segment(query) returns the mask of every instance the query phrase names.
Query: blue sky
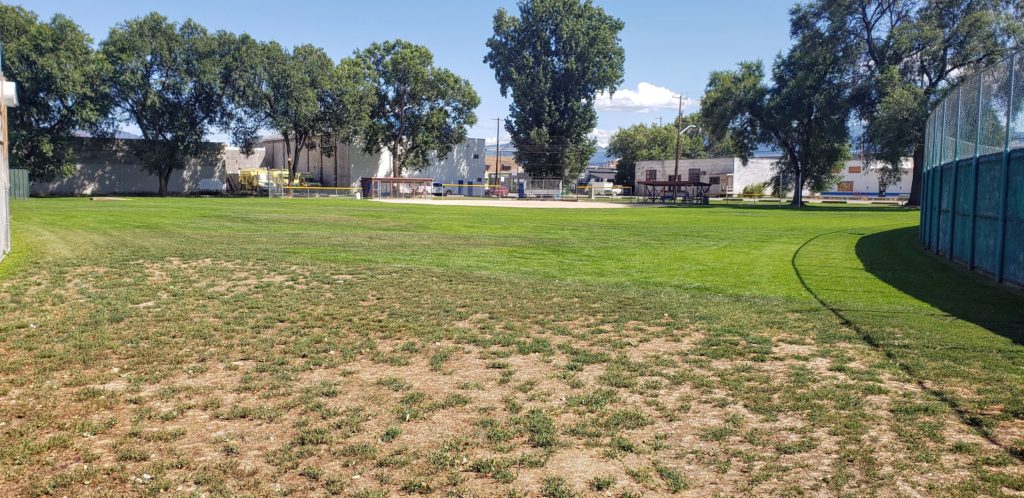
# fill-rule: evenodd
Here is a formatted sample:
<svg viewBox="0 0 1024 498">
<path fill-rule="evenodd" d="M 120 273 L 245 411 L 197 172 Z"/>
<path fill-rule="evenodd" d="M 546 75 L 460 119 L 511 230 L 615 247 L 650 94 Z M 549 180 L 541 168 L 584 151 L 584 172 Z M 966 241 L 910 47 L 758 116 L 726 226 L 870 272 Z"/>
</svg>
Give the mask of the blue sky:
<svg viewBox="0 0 1024 498">
<path fill-rule="evenodd" d="M 73 19 L 99 42 L 116 22 L 157 11 L 177 21 L 190 17 L 209 28 L 248 33 L 258 39 L 278 41 L 287 46 L 309 43 L 322 47 L 337 60 L 375 41 L 402 38 L 431 48 L 437 65 L 448 68 L 471 81 L 483 102 L 477 111 L 479 121 L 469 134 L 479 138 L 494 138 L 496 131 L 495 118 L 507 115 L 509 102 L 501 97 L 491 69 L 482 60 L 486 52 L 485 41 L 492 32 L 491 18 L 500 6 L 515 12 L 515 0 L 486 1 L 460 0 L 438 1 L 393 0 L 386 2 L 357 1 L 167 0 L 113 1 L 26 0 L 9 2 L 21 5 L 46 18 L 60 11 Z M 670 93 L 680 93 L 691 100 L 686 112 L 694 112 L 711 70 L 731 68 L 741 60 L 763 59 L 767 64 L 781 51 L 789 47 L 788 12 L 796 0 L 594 0 L 597 4 L 626 23 L 621 38 L 626 52 L 625 83 L 612 99 L 599 102 L 598 136 L 605 137 L 618 128 L 641 122 L 657 122 L 660 115 L 668 121 L 676 111 L 667 101 Z"/>
</svg>

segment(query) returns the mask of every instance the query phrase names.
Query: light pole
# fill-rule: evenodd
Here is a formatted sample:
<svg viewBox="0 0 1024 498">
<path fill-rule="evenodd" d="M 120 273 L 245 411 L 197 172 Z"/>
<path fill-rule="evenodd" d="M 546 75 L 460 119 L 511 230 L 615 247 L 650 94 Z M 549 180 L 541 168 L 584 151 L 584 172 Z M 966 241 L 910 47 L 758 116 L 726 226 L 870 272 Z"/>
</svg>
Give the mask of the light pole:
<svg viewBox="0 0 1024 498">
<path fill-rule="evenodd" d="M 677 184 L 673 186 L 673 202 L 675 202 L 675 197 L 677 197 L 679 188 L 678 183 L 680 180 L 679 170 L 680 154 L 680 145 L 681 135 L 691 127 L 689 127 L 685 130 L 681 130 L 680 128 L 682 124 L 682 107 L 683 97 L 680 93 L 677 97 L 679 101 L 678 114 L 676 120 L 676 125 L 677 131 L 675 153 L 675 160 L 674 177 Z"/>
<path fill-rule="evenodd" d="M 496 146 L 495 169 L 494 185 L 499 184 L 500 172 L 500 157 L 501 151 L 500 136 L 501 124 L 502 118 L 493 118 L 496 122 Z M 497 191 L 496 189 L 493 191 Z"/>
</svg>

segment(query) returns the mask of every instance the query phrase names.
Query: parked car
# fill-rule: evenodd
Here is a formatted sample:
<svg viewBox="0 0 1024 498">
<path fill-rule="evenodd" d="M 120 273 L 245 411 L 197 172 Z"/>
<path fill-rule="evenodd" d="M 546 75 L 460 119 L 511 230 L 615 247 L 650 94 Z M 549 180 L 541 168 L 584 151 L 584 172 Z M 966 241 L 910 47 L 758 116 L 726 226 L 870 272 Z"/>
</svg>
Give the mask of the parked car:
<svg viewBox="0 0 1024 498">
<path fill-rule="evenodd" d="M 510 192 L 509 188 L 502 186 L 497 186 L 490 189 L 488 189 L 485 193 L 486 196 L 500 197 L 504 197 L 508 196 Z"/>
<path fill-rule="evenodd" d="M 432 188 L 431 192 L 433 196 L 448 196 L 454 194 L 450 187 L 445 187 L 443 183 L 437 182 L 432 183 Z"/>
</svg>

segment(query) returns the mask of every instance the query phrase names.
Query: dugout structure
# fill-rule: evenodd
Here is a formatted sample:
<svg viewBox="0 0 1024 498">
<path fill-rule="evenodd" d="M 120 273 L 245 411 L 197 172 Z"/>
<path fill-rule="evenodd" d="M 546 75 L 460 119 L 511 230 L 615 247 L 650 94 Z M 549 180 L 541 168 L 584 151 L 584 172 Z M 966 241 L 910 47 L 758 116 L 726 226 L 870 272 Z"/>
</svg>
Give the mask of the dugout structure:
<svg viewBox="0 0 1024 498">
<path fill-rule="evenodd" d="M 521 199 L 552 199 L 561 200 L 563 192 L 563 180 L 560 178 L 526 177 L 518 180 L 517 189 L 517 197 Z"/>
<path fill-rule="evenodd" d="M 380 177 L 360 178 L 360 183 L 363 197 L 371 199 L 404 198 L 425 198 L 430 197 L 433 183 L 433 179 L 429 178 Z"/>
<path fill-rule="evenodd" d="M 1018 52 L 972 76 L 950 92 L 932 113 L 926 124 L 920 238 L 925 248 L 937 254 L 994 277 L 998 281 L 1024 286 L 1024 53 Z"/>
<path fill-rule="evenodd" d="M 696 181 L 638 181 L 640 201 L 654 203 L 658 202 L 667 203 L 680 203 L 690 205 L 709 205 L 709 198 L 710 184 Z"/>
</svg>

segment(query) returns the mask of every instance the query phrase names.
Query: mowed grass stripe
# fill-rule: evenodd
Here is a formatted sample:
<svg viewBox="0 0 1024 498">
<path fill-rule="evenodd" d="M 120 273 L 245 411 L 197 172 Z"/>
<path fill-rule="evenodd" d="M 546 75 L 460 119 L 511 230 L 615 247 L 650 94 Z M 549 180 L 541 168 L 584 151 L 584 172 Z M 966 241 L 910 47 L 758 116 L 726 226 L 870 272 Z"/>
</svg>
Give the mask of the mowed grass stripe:
<svg viewBox="0 0 1024 498">
<path fill-rule="evenodd" d="M 719 206 L 689 209 L 554 210 L 390 205 L 335 199 L 146 199 L 117 202 L 39 198 L 14 205 L 16 254 L 0 276 L 0 350 L 8 360 L 0 370 L 0 487 L 20 493 L 154 493 L 391 495 L 396 493 L 539 494 L 553 490 L 658 496 L 688 490 L 701 494 L 999 494 L 1024 489 L 1022 467 L 1012 456 L 1021 415 L 1014 411 L 1021 342 L 1009 332 L 1020 319 L 1020 293 L 990 284 L 919 251 L 914 242 L 917 213 L 896 208 L 814 206 L 800 212 L 771 206 Z M 976 418 L 967 426 L 927 390 L 939 389 Z M 936 275 L 952 290 L 945 298 L 919 289 Z M 946 302 L 955 295 L 965 303 L 987 300 L 980 313 Z M 808 288 L 857 326 L 859 334 L 818 302 Z M 895 362 L 866 344 L 862 334 L 891 351 Z"/>
</svg>

